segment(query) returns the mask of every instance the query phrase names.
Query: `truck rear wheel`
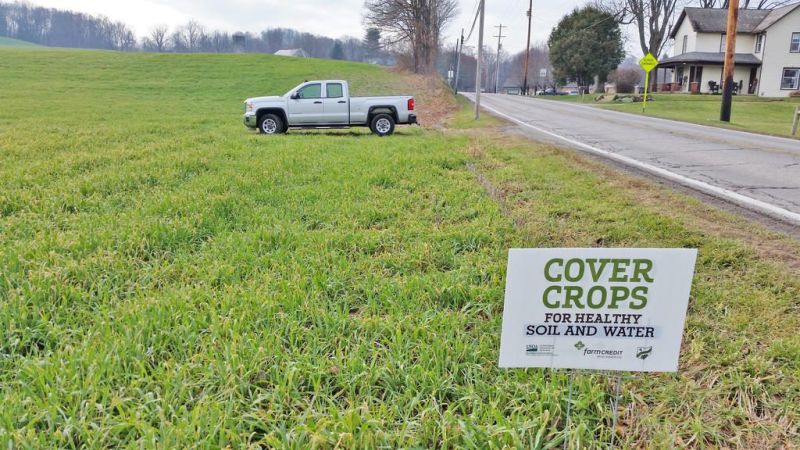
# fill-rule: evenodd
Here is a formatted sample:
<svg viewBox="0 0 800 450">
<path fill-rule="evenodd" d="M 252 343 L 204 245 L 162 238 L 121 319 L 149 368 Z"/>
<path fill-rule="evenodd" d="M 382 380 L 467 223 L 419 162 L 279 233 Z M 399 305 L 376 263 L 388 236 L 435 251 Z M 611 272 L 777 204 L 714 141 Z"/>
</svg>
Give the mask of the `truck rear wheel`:
<svg viewBox="0 0 800 450">
<path fill-rule="evenodd" d="M 374 134 L 382 137 L 387 136 L 393 134 L 395 127 L 395 123 L 394 119 L 391 115 L 385 114 L 377 114 L 372 120 L 370 124 L 370 128 Z"/>
<path fill-rule="evenodd" d="M 276 134 L 285 132 L 283 122 L 279 116 L 272 114 L 264 114 L 259 121 L 258 125 L 258 129 L 260 133 L 265 134 Z"/>
</svg>

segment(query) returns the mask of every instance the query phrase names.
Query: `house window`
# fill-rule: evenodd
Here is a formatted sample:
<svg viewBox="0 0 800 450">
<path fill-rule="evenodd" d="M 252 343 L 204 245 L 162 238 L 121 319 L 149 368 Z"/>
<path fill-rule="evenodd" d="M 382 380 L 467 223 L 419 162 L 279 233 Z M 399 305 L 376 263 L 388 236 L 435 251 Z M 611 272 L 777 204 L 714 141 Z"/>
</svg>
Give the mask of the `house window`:
<svg viewBox="0 0 800 450">
<path fill-rule="evenodd" d="M 800 32 L 794 32 L 796 33 L 792 33 L 792 35 L 790 47 L 790 52 L 795 53 L 800 53 Z"/>
<path fill-rule="evenodd" d="M 719 52 L 725 52 L 726 40 L 726 33 L 722 33 L 724 34 L 721 34 L 720 45 Z"/>
<path fill-rule="evenodd" d="M 764 34 L 758 34 L 756 37 L 755 49 L 755 53 L 761 53 L 763 46 L 763 44 Z"/>
<path fill-rule="evenodd" d="M 781 90 L 796 90 L 800 89 L 800 68 L 784 68 L 782 77 L 781 86 Z"/>
<path fill-rule="evenodd" d="M 682 50 L 681 54 L 685 54 L 687 52 L 688 42 L 688 35 L 684 35 L 683 37 L 682 46 Z"/>
</svg>

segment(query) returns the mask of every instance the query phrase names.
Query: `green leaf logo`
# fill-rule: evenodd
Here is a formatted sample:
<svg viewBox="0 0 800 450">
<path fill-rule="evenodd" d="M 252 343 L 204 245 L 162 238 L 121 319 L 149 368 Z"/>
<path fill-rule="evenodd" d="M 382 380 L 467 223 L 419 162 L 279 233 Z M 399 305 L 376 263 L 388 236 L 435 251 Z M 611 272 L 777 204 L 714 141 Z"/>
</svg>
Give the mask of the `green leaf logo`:
<svg viewBox="0 0 800 450">
<path fill-rule="evenodd" d="M 574 345 L 576 349 L 581 350 L 584 348 L 585 348 L 585 344 L 581 341 L 579 341 Z"/>
<path fill-rule="evenodd" d="M 636 357 L 640 359 L 644 360 L 648 358 L 652 352 L 652 346 L 648 347 L 638 347 L 637 350 Z"/>
</svg>

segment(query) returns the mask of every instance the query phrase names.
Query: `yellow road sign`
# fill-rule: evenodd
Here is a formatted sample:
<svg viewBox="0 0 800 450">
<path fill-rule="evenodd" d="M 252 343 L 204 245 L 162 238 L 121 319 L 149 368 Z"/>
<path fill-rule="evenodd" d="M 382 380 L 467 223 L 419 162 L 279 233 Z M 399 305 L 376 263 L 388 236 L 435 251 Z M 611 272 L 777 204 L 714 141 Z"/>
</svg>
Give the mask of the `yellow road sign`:
<svg viewBox="0 0 800 450">
<path fill-rule="evenodd" d="M 639 61 L 639 65 L 648 73 L 657 66 L 658 60 L 650 53 L 649 53 Z"/>
</svg>

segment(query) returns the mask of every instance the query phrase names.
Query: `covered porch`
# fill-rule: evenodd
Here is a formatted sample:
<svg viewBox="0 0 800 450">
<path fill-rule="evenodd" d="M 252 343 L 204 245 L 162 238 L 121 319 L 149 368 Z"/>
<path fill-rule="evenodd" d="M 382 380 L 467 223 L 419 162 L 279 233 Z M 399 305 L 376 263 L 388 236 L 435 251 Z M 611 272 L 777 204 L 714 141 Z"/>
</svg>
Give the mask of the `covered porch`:
<svg viewBox="0 0 800 450">
<path fill-rule="evenodd" d="M 660 62 L 654 71 L 655 76 L 651 75 L 652 91 L 657 92 L 666 92 L 704 94 L 720 93 L 723 82 L 724 53 L 716 53 L 692 52 L 665 59 Z M 761 61 L 752 54 L 736 54 L 735 58 L 734 79 L 734 94 L 753 95 L 757 94 L 760 75 Z"/>
</svg>

